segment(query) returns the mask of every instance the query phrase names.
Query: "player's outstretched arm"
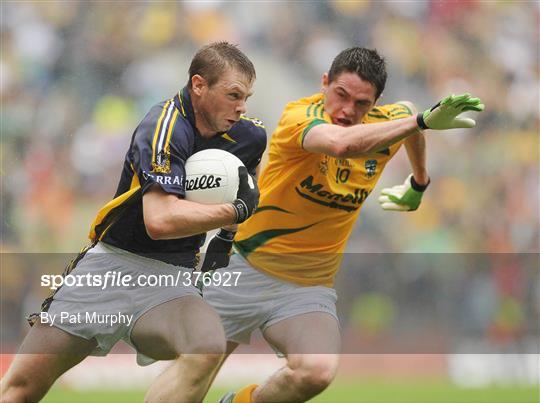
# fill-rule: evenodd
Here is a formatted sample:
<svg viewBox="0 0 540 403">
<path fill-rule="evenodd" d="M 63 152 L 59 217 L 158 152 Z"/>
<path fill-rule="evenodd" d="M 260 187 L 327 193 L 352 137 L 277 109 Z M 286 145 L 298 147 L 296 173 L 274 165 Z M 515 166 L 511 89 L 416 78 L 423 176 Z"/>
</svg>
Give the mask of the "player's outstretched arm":
<svg viewBox="0 0 540 403">
<path fill-rule="evenodd" d="M 433 107 L 416 116 L 382 123 L 358 124 L 347 128 L 332 124 L 322 124 L 312 127 L 304 137 L 303 148 L 311 152 L 322 153 L 340 158 L 351 158 L 358 157 L 381 150 L 403 139 L 416 134 L 425 129 L 444 130 L 459 128 L 469 128 L 474 127 L 476 122 L 472 119 L 462 117 L 461 114 L 468 111 L 482 111 L 484 106 L 478 98 L 472 98 L 469 93 L 457 96 L 451 95 L 445 98 Z"/>
</svg>

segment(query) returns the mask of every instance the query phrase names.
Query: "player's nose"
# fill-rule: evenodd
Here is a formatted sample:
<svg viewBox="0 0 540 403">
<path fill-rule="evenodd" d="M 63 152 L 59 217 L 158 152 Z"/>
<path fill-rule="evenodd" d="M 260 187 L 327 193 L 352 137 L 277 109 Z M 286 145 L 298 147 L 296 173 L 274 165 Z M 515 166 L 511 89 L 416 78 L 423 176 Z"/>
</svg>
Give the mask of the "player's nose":
<svg viewBox="0 0 540 403">
<path fill-rule="evenodd" d="M 343 113 L 344 113 L 346 117 L 350 119 L 354 117 L 355 113 L 354 103 L 348 103 L 343 106 Z"/>
<path fill-rule="evenodd" d="M 244 101 L 240 101 L 238 105 L 236 107 L 236 113 L 241 115 L 246 113 L 246 102 Z"/>
</svg>

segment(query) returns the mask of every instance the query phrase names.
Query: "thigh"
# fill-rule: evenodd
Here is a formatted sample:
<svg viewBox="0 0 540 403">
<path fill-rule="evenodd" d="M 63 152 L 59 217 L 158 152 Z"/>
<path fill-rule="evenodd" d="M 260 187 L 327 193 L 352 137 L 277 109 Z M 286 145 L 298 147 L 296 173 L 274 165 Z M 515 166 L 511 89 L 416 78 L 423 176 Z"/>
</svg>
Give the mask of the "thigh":
<svg viewBox="0 0 540 403">
<path fill-rule="evenodd" d="M 232 275 L 235 280 L 228 284 L 213 284 L 203 287 L 203 297 L 216 311 L 219 315 L 228 341 L 243 344 L 249 344 L 253 330 L 257 329 L 263 324 L 272 305 L 275 294 L 272 290 L 275 280 L 254 269 L 238 254 L 234 254 L 231 258 L 229 266 L 225 269 L 219 271 L 223 276 Z"/>
<path fill-rule="evenodd" d="M 267 327 L 263 331 L 263 335 L 268 342 L 275 348 L 286 355 L 297 354 L 338 354 L 341 347 L 339 326 L 338 322 L 334 316 L 324 312 L 311 312 L 289 317 Z"/>
<path fill-rule="evenodd" d="M 55 327 L 36 323 L 25 338 L 21 347 L 3 381 L 6 388 L 15 387 L 30 388 L 29 396 L 38 400 L 42 397 L 58 377 L 81 361 L 91 353 L 96 346 L 96 342 L 75 336 Z"/>
<path fill-rule="evenodd" d="M 189 295 L 166 302 L 151 309 L 140 317 L 135 324 L 131 333 L 131 341 L 139 353 L 156 360 L 168 360 L 177 358 L 180 354 L 193 354 L 200 353 L 204 354 L 223 353 L 225 346 L 225 335 L 217 313 L 198 296 Z"/>
</svg>

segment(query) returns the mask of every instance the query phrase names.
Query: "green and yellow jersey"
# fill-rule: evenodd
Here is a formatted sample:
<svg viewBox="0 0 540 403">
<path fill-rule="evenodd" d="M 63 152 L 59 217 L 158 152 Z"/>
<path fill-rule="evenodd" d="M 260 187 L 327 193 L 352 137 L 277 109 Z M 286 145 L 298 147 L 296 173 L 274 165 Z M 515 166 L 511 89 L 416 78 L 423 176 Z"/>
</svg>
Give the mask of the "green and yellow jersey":
<svg viewBox="0 0 540 403">
<path fill-rule="evenodd" d="M 260 201 L 256 213 L 240 227 L 235 238 L 235 249 L 245 257 L 253 267 L 281 279 L 303 285 L 319 285 L 332 286 L 346 243 L 363 203 L 375 186 L 386 164 L 398 150 L 402 142 L 397 143 L 386 149 L 361 158 L 342 159 L 306 151 L 302 146 L 304 137 L 312 127 L 324 123 L 331 123 L 330 117 L 324 110 L 323 95 L 319 93 L 287 104 L 270 142 L 269 160 L 259 179 Z M 375 107 L 363 118 L 362 123 L 374 123 L 403 118 L 412 115 L 407 107 L 399 103 Z"/>
</svg>

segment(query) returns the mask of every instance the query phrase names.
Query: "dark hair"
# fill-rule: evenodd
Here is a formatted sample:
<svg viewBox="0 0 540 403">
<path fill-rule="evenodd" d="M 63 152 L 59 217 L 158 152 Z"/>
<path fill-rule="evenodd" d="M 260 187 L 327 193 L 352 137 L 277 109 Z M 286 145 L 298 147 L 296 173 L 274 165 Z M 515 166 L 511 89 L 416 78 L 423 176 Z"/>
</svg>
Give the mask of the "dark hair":
<svg viewBox="0 0 540 403">
<path fill-rule="evenodd" d="M 353 47 L 344 50 L 338 54 L 332 63 L 328 76 L 331 83 L 336 78 L 343 72 L 354 72 L 362 79 L 374 85 L 376 89 L 376 99 L 380 96 L 385 87 L 387 76 L 385 60 L 375 50 L 357 47 Z"/>
<path fill-rule="evenodd" d="M 255 69 L 252 63 L 243 52 L 240 51 L 237 46 L 224 41 L 212 43 L 203 47 L 197 51 L 191 62 L 189 69 L 189 78 L 188 87 L 191 87 L 192 77 L 197 74 L 205 78 L 210 87 L 217 82 L 219 78 L 228 68 L 232 68 L 246 75 L 249 80 L 253 80 L 256 76 Z"/>
</svg>

